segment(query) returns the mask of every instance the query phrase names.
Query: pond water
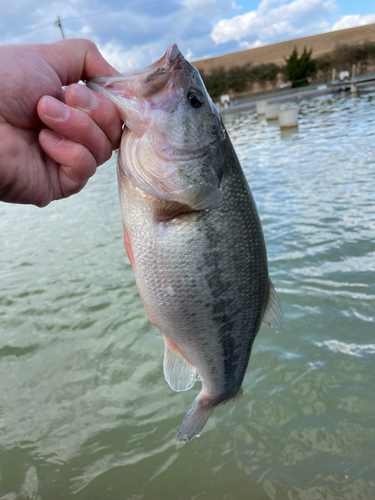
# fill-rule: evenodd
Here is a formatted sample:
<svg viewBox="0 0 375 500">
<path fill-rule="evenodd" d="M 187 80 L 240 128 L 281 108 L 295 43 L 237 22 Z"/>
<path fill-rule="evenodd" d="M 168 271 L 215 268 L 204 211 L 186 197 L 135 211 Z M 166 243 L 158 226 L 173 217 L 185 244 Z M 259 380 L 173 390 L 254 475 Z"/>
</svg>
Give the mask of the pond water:
<svg viewBox="0 0 375 500">
<path fill-rule="evenodd" d="M 263 325 L 257 337 L 243 385 L 244 398 L 215 409 L 201 436 L 184 445 L 177 441 L 176 432 L 200 385 L 185 393 L 174 393 L 165 382 L 162 371 L 163 343 L 160 332 L 148 323 L 123 246 L 117 192 L 114 157 L 99 171 L 80 194 L 42 209 L 0 203 L 0 499 L 159 500 L 364 499 L 375 498 L 375 420 L 374 403 L 375 369 L 375 91 L 369 90 L 354 98 L 346 95 L 326 96 L 300 102 L 299 129 L 281 133 L 277 125 L 256 117 L 253 111 L 224 117 L 259 209 L 268 250 L 270 273 L 283 305 L 286 323 L 281 335 Z"/>
</svg>

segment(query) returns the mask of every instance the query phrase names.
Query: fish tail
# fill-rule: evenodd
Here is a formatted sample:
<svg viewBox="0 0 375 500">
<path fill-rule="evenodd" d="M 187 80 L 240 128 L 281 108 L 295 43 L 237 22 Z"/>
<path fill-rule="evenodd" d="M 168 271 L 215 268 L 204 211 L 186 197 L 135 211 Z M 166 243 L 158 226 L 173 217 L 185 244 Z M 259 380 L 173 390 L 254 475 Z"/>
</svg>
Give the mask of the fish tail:
<svg viewBox="0 0 375 500">
<path fill-rule="evenodd" d="M 178 438 L 180 441 L 185 443 L 194 437 L 199 435 L 206 423 L 214 408 L 214 406 L 211 401 L 205 400 L 198 395 L 193 404 L 191 408 L 185 416 L 181 426 L 179 430 Z"/>
</svg>

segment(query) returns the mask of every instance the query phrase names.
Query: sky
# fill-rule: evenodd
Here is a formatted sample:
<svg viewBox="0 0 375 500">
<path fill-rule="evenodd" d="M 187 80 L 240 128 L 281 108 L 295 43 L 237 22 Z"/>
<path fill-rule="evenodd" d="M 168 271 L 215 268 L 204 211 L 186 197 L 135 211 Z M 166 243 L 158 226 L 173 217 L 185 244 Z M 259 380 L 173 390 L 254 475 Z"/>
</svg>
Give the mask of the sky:
<svg viewBox="0 0 375 500">
<path fill-rule="evenodd" d="M 170 43 L 177 43 L 185 56 L 191 61 L 310 35 L 367 24 L 375 23 L 375 0 L 257 0 L 63 0 L 0 0 L 0 44 L 49 43 L 61 39 L 61 30 L 54 24 L 59 15 L 67 38 L 87 38 L 95 42 L 104 56 L 118 71 L 125 72 L 145 67 L 161 57 Z"/>
</svg>

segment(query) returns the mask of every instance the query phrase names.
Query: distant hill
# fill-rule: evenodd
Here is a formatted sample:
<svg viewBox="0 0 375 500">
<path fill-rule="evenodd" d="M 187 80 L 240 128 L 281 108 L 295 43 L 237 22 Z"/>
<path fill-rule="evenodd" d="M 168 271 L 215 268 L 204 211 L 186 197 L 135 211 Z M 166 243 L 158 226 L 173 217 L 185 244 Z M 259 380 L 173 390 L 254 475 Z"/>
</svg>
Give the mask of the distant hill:
<svg viewBox="0 0 375 500">
<path fill-rule="evenodd" d="M 332 53 L 338 44 L 359 45 L 367 41 L 371 41 L 375 42 L 375 24 L 369 24 L 369 25 L 329 32 L 317 35 L 294 39 L 260 47 L 231 53 L 220 56 L 194 61 L 191 62 L 199 71 L 203 71 L 208 74 L 214 69 L 221 67 L 228 69 L 234 66 L 243 66 L 249 63 L 256 65 L 266 63 L 274 63 L 281 66 L 285 64 L 284 57 L 289 57 L 296 45 L 300 54 L 305 46 L 309 49 L 313 47 L 313 57 L 316 58 L 328 53 Z"/>
</svg>

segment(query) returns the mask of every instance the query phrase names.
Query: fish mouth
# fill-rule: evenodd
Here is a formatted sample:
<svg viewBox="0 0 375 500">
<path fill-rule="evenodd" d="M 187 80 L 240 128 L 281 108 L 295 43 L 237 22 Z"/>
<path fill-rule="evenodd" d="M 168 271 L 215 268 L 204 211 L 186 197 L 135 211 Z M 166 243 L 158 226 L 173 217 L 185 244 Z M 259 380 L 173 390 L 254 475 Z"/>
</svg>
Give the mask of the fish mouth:
<svg viewBox="0 0 375 500">
<path fill-rule="evenodd" d="M 143 69 L 112 77 L 97 76 L 85 82 L 89 88 L 103 94 L 105 90 L 110 90 L 119 94 L 125 99 L 137 98 L 146 99 L 152 98 L 158 94 L 166 87 L 174 72 L 181 64 L 185 59 L 181 53 L 177 44 L 173 43 L 167 49 L 165 53 L 159 60 Z"/>
</svg>

